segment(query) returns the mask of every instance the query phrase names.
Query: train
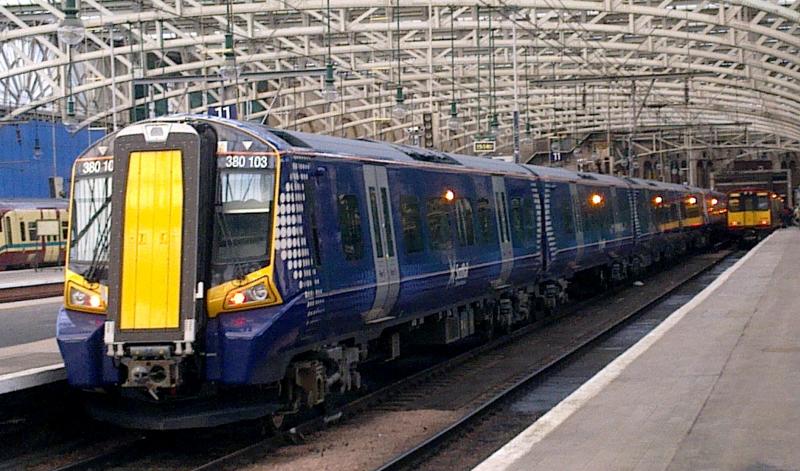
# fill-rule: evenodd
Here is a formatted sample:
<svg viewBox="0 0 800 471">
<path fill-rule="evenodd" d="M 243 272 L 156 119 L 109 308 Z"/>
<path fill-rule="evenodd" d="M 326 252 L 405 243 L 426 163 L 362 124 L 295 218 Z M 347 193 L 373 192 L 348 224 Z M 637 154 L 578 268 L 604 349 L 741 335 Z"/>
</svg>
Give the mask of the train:
<svg viewBox="0 0 800 471">
<path fill-rule="evenodd" d="M 68 236 L 68 209 L 66 200 L 58 199 L 1 199 L 0 204 L 0 271 L 9 269 L 32 268 L 63 264 L 65 260 L 65 247 Z"/>
<path fill-rule="evenodd" d="M 445 348 L 550 316 L 559 306 L 584 290 L 602 290 L 708 245 L 726 228 L 726 195 L 683 185 L 518 164 L 364 139 L 349 139 L 284 130 L 208 116 L 180 115 L 136 123 L 104 138 L 81 154 L 74 165 L 64 304 L 58 313 L 57 338 L 70 386 L 84 390 L 90 412 L 97 418 L 141 429 L 187 429 L 251 419 L 279 421 L 284 416 L 325 405 L 329 397 L 365 388 L 363 366 L 391 360 L 418 348 Z"/>
<path fill-rule="evenodd" d="M 783 199 L 777 194 L 762 188 L 743 188 L 728 193 L 727 227 L 732 236 L 745 242 L 760 240 L 777 228 L 782 226 L 781 215 L 783 207 Z"/>
</svg>

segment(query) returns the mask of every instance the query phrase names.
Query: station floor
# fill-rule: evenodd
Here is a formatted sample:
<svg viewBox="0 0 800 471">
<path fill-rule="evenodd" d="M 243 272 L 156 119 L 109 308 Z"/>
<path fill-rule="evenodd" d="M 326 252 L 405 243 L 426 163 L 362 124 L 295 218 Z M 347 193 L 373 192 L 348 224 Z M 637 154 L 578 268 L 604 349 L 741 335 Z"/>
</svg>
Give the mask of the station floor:
<svg viewBox="0 0 800 471">
<path fill-rule="evenodd" d="M 480 465 L 475 470 L 800 470 L 800 249 L 800 230 L 792 228 L 775 232 L 639 342 Z"/>
<path fill-rule="evenodd" d="M 28 286 L 33 286 L 45 284 L 59 283 L 64 281 L 64 272 L 62 267 L 47 267 L 36 270 L 31 269 L 21 270 L 16 270 L 0 271 L 0 289 Z"/>
</svg>

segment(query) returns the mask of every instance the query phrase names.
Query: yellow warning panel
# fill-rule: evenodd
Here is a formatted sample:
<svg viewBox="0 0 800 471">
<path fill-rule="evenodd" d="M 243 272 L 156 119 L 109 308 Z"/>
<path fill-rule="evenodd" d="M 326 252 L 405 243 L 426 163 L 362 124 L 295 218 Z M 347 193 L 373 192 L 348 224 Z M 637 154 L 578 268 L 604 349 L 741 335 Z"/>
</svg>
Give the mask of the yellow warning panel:
<svg viewBox="0 0 800 471">
<path fill-rule="evenodd" d="M 120 326 L 121 330 L 178 328 L 180 316 L 181 254 L 183 201 L 182 156 L 179 150 L 131 152 L 126 191 L 123 236 L 121 309 Z"/>
</svg>

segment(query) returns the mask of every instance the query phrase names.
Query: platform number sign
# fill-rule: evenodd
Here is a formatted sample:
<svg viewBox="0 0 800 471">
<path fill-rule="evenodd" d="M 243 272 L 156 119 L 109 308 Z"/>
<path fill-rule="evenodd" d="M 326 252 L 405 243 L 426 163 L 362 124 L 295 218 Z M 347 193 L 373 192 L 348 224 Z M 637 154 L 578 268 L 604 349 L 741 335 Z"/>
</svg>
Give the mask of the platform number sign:
<svg viewBox="0 0 800 471">
<path fill-rule="evenodd" d="M 219 105 L 210 106 L 207 113 L 209 116 L 213 116 L 218 117 L 229 119 L 237 119 L 237 112 L 236 105 Z"/>
</svg>

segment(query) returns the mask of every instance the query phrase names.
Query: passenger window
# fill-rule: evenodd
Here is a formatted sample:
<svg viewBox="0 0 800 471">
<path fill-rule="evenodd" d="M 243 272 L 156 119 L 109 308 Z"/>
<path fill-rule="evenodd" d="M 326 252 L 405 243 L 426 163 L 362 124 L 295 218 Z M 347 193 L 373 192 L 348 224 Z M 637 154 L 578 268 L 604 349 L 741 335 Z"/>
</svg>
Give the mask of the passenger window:
<svg viewBox="0 0 800 471">
<path fill-rule="evenodd" d="M 309 181 L 304 185 L 305 200 L 304 211 L 308 222 L 309 222 L 311 234 L 312 254 L 315 266 L 319 267 L 322 265 L 318 223 L 316 215 L 317 209 L 315 196 L 314 185 Z"/>
<path fill-rule="evenodd" d="M 62 240 L 67 240 L 68 236 L 68 222 L 64 220 L 61 224 L 61 234 Z"/>
<path fill-rule="evenodd" d="M 512 198 L 510 202 L 511 210 L 510 209 L 511 231 L 512 237 L 516 246 L 520 246 L 525 237 L 523 227 L 522 204 L 522 200 L 519 198 Z"/>
<path fill-rule="evenodd" d="M 384 225 L 387 244 L 387 253 L 389 257 L 395 257 L 394 247 L 394 243 L 392 235 L 391 213 L 389 209 L 389 201 L 386 188 L 381 188 L 381 197 L 384 220 Z"/>
<path fill-rule="evenodd" d="M 536 237 L 536 214 L 534 202 L 530 196 L 523 199 L 522 217 L 523 219 L 523 230 L 525 245 L 526 248 L 535 247 L 537 242 Z"/>
<path fill-rule="evenodd" d="M 564 202 L 560 202 L 556 199 L 552 199 L 553 203 L 557 205 L 560 213 L 563 229 L 566 233 L 570 234 L 571 237 L 574 236 L 575 231 L 574 224 L 574 216 L 572 206 L 570 203 L 571 199 Z"/>
<path fill-rule="evenodd" d="M 21 241 L 25 242 L 26 240 L 26 233 L 24 221 L 19 223 L 20 231 L 20 237 Z"/>
<path fill-rule="evenodd" d="M 427 220 L 432 249 L 437 250 L 448 250 L 452 248 L 451 229 L 451 220 L 448 206 L 443 202 L 442 198 L 433 198 L 428 200 L 427 205 Z"/>
<path fill-rule="evenodd" d="M 728 200 L 728 210 L 731 212 L 740 212 L 740 200 L 737 198 L 732 198 Z"/>
<path fill-rule="evenodd" d="M 479 244 L 485 245 L 493 242 L 492 231 L 491 226 L 492 222 L 491 207 L 488 199 L 482 198 L 477 201 L 477 216 L 478 232 L 477 230 Z"/>
<path fill-rule="evenodd" d="M 352 195 L 338 195 L 338 217 L 339 225 L 342 237 L 342 248 L 346 260 L 353 261 L 363 258 L 363 247 L 361 231 L 361 219 L 356 196 Z"/>
<path fill-rule="evenodd" d="M 457 224 L 459 244 L 462 246 L 471 246 L 475 244 L 475 235 L 472 205 L 469 199 L 461 198 L 456 201 L 456 208 Z"/>
<path fill-rule="evenodd" d="M 401 196 L 400 203 L 401 217 L 401 221 L 403 233 L 403 237 L 406 253 L 413 253 L 420 252 L 424 250 L 421 228 L 421 222 L 419 205 L 417 197 L 412 196 Z"/>
<path fill-rule="evenodd" d="M 383 258 L 383 246 L 379 216 L 378 211 L 377 195 L 374 187 L 369 187 L 369 195 L 370 205 L 373 223 L 373 234 L 376 251 L 376 258 Z"/>
<path fill-rule="evenodd" d="M 28 224 L 29 240 L 33 241 L 37 240 L 38 237 L 37 226 L 36 222 L 29 222 Z"/>
</svg>

